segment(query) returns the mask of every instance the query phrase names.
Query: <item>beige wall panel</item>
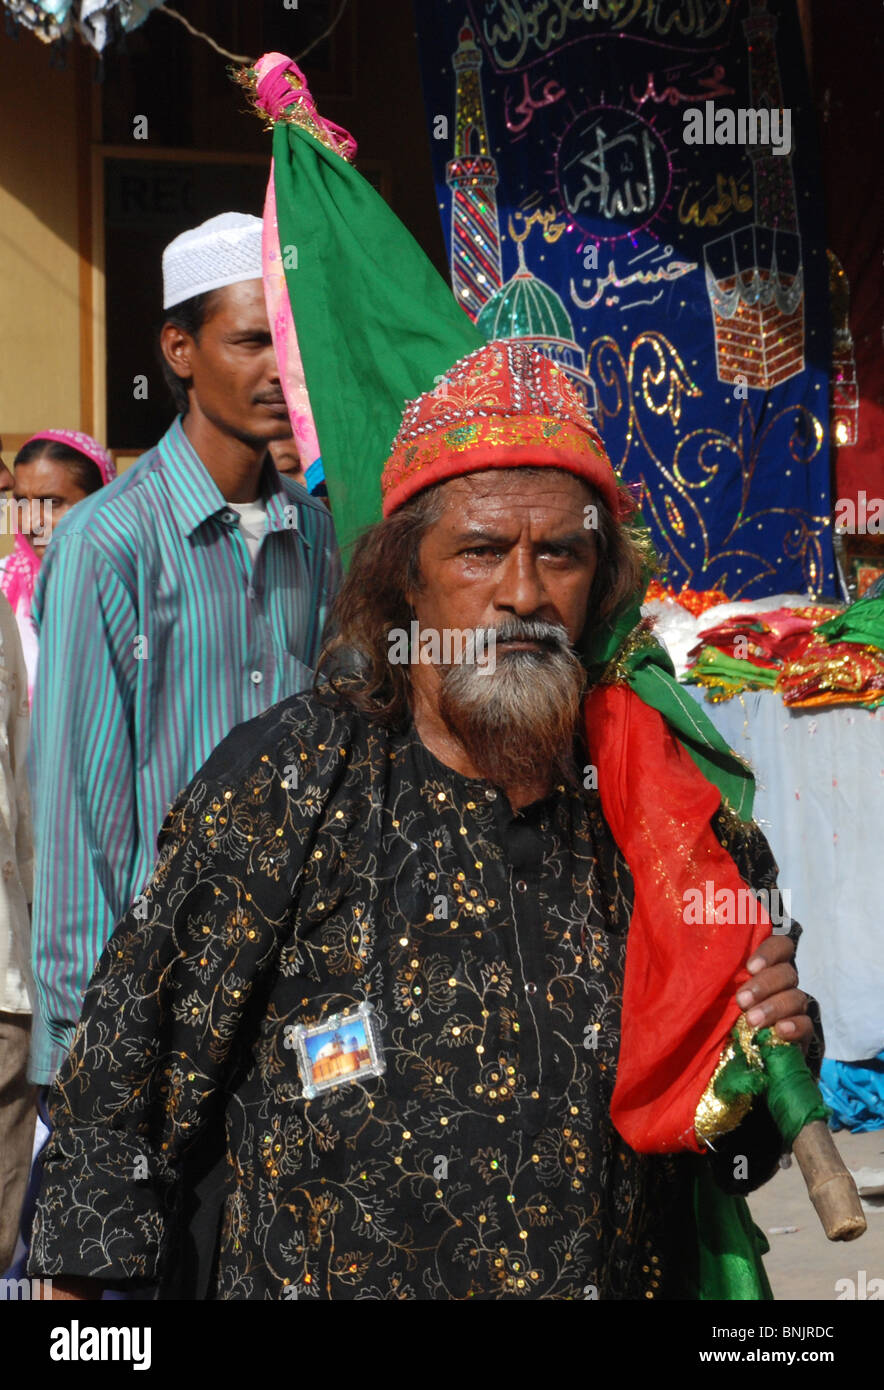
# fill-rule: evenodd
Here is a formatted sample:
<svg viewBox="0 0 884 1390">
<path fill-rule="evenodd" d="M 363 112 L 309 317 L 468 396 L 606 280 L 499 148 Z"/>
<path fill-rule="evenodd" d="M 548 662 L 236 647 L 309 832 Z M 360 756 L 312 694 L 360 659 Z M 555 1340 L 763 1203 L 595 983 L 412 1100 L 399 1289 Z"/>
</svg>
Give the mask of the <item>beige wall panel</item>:
<svg viewBox="0 0 884 1390">
<path fill-rule="evenodd" d="M 38 427 L 81 427 L 76 105 L 76 83 L 73 63 L 63 70 L 49 67 L 49 49 L 25 32 L 15 42 L 0 34 L 0 436 L 27 434 Z"/>
</svg>

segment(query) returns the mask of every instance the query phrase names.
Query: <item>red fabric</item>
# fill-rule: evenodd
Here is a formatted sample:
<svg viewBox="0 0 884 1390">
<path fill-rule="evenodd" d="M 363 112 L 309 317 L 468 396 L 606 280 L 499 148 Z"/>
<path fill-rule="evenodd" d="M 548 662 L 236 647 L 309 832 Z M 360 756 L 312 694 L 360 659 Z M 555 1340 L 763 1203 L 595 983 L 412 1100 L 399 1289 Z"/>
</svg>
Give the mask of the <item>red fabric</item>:
<svg viewBox="0 0 884 1390">
<path fill-rule="evenodd" d="M 758 903 L 755 924 L 735 925 L 708 920 L 696 925 L 685 922 L 686 891 L 712 886 L 714 894 L 727 887 L 744 903 L 746 885 L 709 825 L 721 797 L 671 732 L 661 714 L 643 702 L 627 685 L 596 686 L 584 701 L 588 748 L 597 772 L 603 812 L 634 877 L 635 895 L 627 946 L 620 1052 L 611 1112 L 617 1131 L 637 1152 L 701 1151 L 693 1127 L 696 1109 L 740 1011 L 734 997 L 739 984 L 749 978 L 744 966 L 754 948 L 772 932 L 770 917 Z"/>
<path fill-rule="evenodd" d="M 497 445 L 471 447 L 467 453 L 448 450 L 440 444 L 437 458 L 421 467 L 419 474 L 403 474 L 401 481 L 390 489 L 384 499 L 383 514 L 389 516 L 419 491 L 439 483 L 468 474 L 497 468 L 536 467 L 546 466 L 569 472 L 595 487 L 615 517 L 619 517 L 624 509 L 609 462 L 588 453 L 578 459 L 566 447 L 557 447 L 533 442 L 527 445 L 510 445 L 504 449 Z"/>
<path fill-rule="evenodd" d="M 714 647 L 733 659 L 749 659 L 753 664 L 771 669 L 775 668 L 784 662 L 798 659 L 809 644 L 815 627 L 839 610 L 818 608 L 800 611 L 786 608 L 751 614 L 736 614 L 718 625 L 702 629 L 700 639 L 688 653 L 688 657 L 697 657 L 705 647 Z M 736 644 L 739 639 L 746 639 L 746 650 L 737 655 Z"/>
</svg>

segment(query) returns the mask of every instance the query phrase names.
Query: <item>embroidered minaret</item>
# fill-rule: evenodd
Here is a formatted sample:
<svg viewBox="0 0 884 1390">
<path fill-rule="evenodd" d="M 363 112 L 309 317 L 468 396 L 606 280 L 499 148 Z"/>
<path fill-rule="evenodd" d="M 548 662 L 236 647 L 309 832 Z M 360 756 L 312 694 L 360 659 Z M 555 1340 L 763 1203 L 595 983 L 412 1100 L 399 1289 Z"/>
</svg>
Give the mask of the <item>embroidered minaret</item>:
<svg viewBox="0 0 884 1390">
<path fill-rule="evenodd" d="M 804 370 L 804 284 L 790 151 L 777 154 L 771 145 L 750 144 L 746 147 L 753 167 L 755 216 L 758 220 L 742 230 L 708 243 L 705 248 L 705 277 L 714 323 L 718 378 L 730 384 L 742 378 L 749 387 L 767 390 Z M 782 92 L 775 48 L 776 20 L 766 10 L 766 0 L 750 0 L 750 17 L 742 23 L 749 47 L 752 110 L 782 111 Z"/>
<path fill-rule="evenodd" d="M 466 22 L 459 35 L 459 46 L 453 57 L 457 88 L 454 156 L 447 164 L 446 180 L 452 192 L 451 264 L 453 289 L 458 302 L 474 321 L 485 302 L 502 284 L 500 234 L 496 190 L 498 179 L 496 162 L 490 153 L 480 79 L 482 57 L 471 27 Z"/>
</svg>

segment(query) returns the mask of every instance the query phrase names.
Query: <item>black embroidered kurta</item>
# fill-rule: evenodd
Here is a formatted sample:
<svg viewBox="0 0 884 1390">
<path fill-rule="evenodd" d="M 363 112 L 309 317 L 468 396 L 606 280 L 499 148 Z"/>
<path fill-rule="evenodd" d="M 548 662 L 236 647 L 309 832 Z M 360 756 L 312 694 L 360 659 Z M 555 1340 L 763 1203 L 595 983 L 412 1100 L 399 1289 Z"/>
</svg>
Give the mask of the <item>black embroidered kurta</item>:
<svg viewBox="0 0 884 1390">
<path fill-rule="evenodd" d="M 92 979 L 75 1041 L 52 1095 L 53 1125 L 33 1241 L 31 1272 L 164 1284 L 173 1275 L 181 1239 L 182 1171 L 194 1140 L 226 1131 L 227 1185 L 211 1296 L 223 1299 L 635 1298 L 673 1296 L 685 1234 L 671 1228 L 693 1159 L 637 1156 L 616 1134 L 608 1116 L 616 1069 L 631 878 L 601 814 L 597 792 L 563 788 L 515 815 L 502 791 L 442 766 L 410 730 L 394 734 L 343 705 L 310 694 L 285 701 L 229 735 L 174 806 L 161 833 L 154 880 L 116 928 Z M 319 1021 L 368 1000 L 374 1008 L 387 1070 L 305 1099 L 290 1026 Z M 758 888 L 773 883 L 776 868 L 758 829 L 726 830 L 717 826 L 747 880 Z M 769 1175 L 778 1147 L 764 1119 L 750 1117 L 737 1132 L 754 1187 Z"/>
</svg>

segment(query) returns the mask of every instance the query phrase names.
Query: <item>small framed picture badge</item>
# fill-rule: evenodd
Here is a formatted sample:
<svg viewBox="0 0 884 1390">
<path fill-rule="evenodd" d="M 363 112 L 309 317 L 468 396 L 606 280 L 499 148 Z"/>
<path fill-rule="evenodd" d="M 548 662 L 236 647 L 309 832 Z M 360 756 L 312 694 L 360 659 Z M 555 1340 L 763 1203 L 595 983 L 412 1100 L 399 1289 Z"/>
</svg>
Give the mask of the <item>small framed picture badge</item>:
<svg viewBox="0 0 884 1390">
<path fill-rule="evenodd" d="M 310 1025 L 296 1025 L 292 1028 L 290 1045 L 294 1048 L 305 1097 L 310 1099 L 335 1087 L 381 1075 L 386 1070 L 374 1009 L 370 1003 L 364 1002 L 357 1007 L 331 1016 L 319 1023 Z"/>
</svg>

